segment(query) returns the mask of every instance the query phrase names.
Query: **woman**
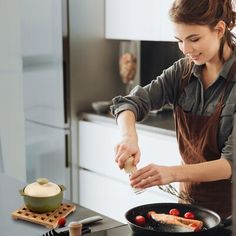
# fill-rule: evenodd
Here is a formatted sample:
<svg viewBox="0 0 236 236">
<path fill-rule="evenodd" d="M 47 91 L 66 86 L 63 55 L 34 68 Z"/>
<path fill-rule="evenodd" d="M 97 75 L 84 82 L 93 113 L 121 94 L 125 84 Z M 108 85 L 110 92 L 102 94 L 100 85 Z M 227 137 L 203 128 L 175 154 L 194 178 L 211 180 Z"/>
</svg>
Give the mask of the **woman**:
<svg viewBox="0 0 236 236">
<path fill-rule="evenodd" d="M 158 185 L 163 185 L 175 182 L 180 182 L 180 190 L 194 199 L 194 203 L 213 210 L 220 214 L 224 218 L 231 214 L 231 203 L 232 147 L 232 137 L 233 119 L 236 109 L 236 60 L 235 39 L 231 31 L 235 25 L 236 17 L 231 0 L 175 0 L 169 12 L 174 26 L 175 34 L 180 49 L 186 57 L 176 62 L 148 85 L 144 87 L 136 86 L 127 97 L 119 96 L 113 99 L 112 111 L 122 132 L 122 138 L 115 148 L 115 158 L 120 168 L 124 168 L 124 163 L 132 155 L 136 166 L 140 159 L 140 150 L 138 144 L 138 139 L 134 122 L 143 120 L 150 110 L 160 109 L 164 104 L 173 104 L 177 138 L 182 159 L 182 165 L 176 166 L 161 166 L 157 163 L 146 166 L 138 170 L 130 179 L 132 186 L 136 188 L 146 188 Z"/>
</svg>

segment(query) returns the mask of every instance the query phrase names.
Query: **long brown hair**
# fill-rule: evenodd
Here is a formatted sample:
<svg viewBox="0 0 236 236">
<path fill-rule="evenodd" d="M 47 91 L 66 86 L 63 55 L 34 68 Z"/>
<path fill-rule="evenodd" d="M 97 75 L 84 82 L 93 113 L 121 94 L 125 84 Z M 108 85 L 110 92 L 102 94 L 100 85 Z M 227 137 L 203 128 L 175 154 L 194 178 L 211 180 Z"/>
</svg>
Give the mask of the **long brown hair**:
<svg viewBox="0 0 236 236">
<path fill-rule="evenodd" d="M 233 50 L 236 44 L 236 39 L 235 35 L 231 31 L 236 25 L 236 19 L 235 4 L 234 0 L 175 0 L 170 10 L 169 11 L 169 15 L 172 22 L 179 23 L 193 24 L 200 25 L 204 25 L 209 26 L 210 29 L 213 29 L 217 24 L 221 20 L 225 22 L 226 26 L 225 32 L 221 40 L 220 44 L 219 53 L 219 57 L 222 62 L 224 62 L 223 54 L 223 50 L 225 43 Z M 186 72 L 188 75 L 191 70 L 193 63 L 190 61 L 187 62 Z"/>
</svg>

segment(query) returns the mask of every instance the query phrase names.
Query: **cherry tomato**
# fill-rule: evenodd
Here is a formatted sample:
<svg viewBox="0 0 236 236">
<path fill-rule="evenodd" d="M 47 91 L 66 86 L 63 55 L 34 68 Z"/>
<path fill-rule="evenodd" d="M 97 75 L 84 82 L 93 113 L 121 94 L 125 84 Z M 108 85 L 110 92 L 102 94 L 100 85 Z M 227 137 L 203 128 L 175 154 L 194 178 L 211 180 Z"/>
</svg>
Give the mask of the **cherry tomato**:
<svg viewBox="0 0 236 236">
<path fill-rule="evenodd" d="M 146 222 L 145 217 L 141 216 L 143 215 L 139 215 L 135 217 L 135 223 L 140 226 L 144 226 Z"/>
<path fill-rule="evenodd" d="M 149 211 L 147 214 L 147 219 L 151 219 L 152 217 L 150 216 L 154 213 L 157 213 L 154 211 Z"/>
<path fill-rule="evenodd" d="M 66 222 L 66 219 L 64 217 L 60 217 L 62 218 L 59 218 L 57 225 L 58 223 L 58 227 L 62 227 L 65 226 Z"/>
<path fill-rule="evenodd" d="M 191 212 L 186 212 L 184 215 L 185 218 L 188 219 L 194 219 L 195 217 L 195 215 Z"/>
<path fill-rule="evenodd" d="M 200 229 L 199 225 L 195 224 L 196 223 L 192 223 L 188 225 L 193 228 L 194 228 L 195 233 L 196 232 L 200 231 Z"/>
<path fill-rule="evenodd" d="M 178 209 L 174 208 L 170 210 L 169 213 L 170 215 L 179 216 L 180 215 L 180 211 Z"/>
</svg>

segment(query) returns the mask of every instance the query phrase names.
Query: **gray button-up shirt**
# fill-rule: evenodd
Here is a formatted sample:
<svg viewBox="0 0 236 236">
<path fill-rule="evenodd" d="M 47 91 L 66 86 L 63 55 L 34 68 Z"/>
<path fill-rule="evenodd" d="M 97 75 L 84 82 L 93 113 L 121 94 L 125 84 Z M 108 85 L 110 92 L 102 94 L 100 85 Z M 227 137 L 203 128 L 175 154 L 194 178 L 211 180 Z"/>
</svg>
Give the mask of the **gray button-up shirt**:
<svg viewBox="0 0 236 236">
<path fill-rule="evenodd" d="M 145 87 L 137 86 L 133 89 L 129 95 L 124 97 L 118 96 L 113 99 L 113 105 L 111 109 L 114 116 L 117 116 L 121 112 L 125 110 L 130 110 L 134 112 L 137 121 L 143 120 L 150 110 L 155 110 L 159 109 L 166 104 L 174 104 L 178 103 L 183 109 L 183 110 L 192 114 L 196 114 L 210 116 L 215 110 L 216 104 L 218 103 L 223 86 L 231 66 L 236 60 L 236 50 L 231 57 L 224 64 L 216 80 L 206 89 L 204 89 L 201 79 L 202 75 L 202 66 L 194 65 L 193 67 L 191 76 L 188 84 L 180 95 L 177 102 L 177 97 L 181 79 L 183 75 L 183 64 L 185 59 L 180 59 L 167 69 L 163 71 L 163 73 Z M 222 153 L 222 157 L 227 159 L 232 165 L 233 155 L 233 142 L 232 138 L 233 118 L 236 111 L 236 74 L 232 80 L 232 88 L 228 95 L 226 102 L 221 114 L 218 135 L 218 146 Z"/>
</svg>

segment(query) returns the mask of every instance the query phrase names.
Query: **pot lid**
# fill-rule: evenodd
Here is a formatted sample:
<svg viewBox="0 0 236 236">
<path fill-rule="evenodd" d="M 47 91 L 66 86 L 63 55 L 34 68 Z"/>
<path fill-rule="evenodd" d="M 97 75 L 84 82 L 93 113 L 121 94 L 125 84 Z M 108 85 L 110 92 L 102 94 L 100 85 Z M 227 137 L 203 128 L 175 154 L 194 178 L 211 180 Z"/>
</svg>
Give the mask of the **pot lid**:
<svg viewBox="0 0 236 236">
<path fill-rule="evenodd" d="M 29 196 L 38 197 L 47 197 L 54 196 L 61 192 L 61 188 L 56 184 L 51 182 L 49 182 L 49 180 L 45 178 L 38 178 L 37 181 L 28 185 L 24 188 L 24 194 Z"/>
</svg>

